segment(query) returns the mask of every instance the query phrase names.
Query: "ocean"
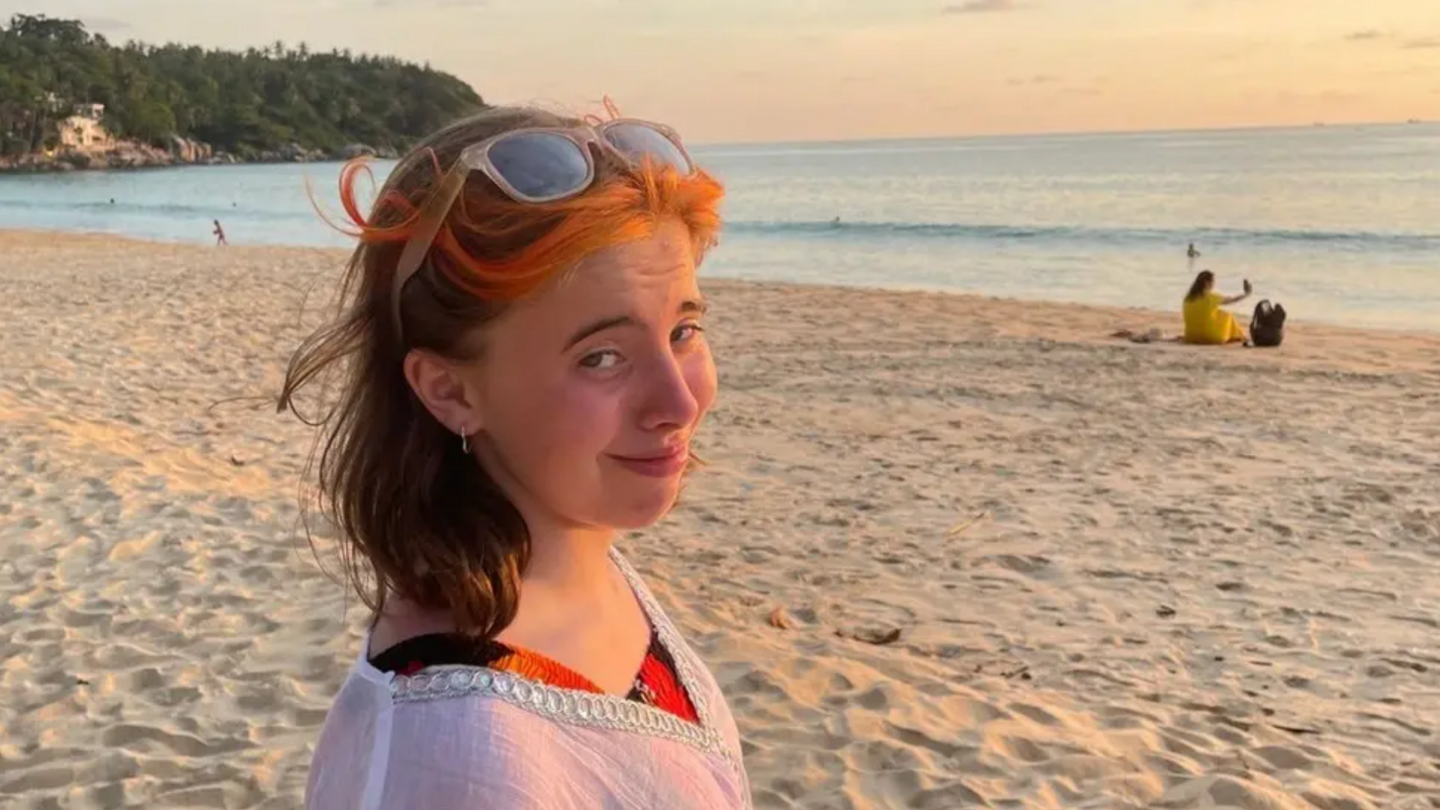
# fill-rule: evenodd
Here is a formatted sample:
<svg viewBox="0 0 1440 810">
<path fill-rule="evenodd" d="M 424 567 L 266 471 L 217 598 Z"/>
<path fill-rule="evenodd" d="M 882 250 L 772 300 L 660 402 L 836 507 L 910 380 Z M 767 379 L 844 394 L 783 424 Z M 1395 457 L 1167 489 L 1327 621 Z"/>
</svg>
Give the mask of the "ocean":
<svg viewBox="0 0 1440 810">
<path fill-rule="evenodd" d="M 694 147 L 695 157 L 728 185 L 724 239 L 703 272 L 718 277 L 908 289 L 946 290 L 1013 298 L 1175 309 L 1198 269 L 1215 270 L 1222 290 L 1238 292 L 1244 278 L 1254 281 L 1258 295 L 1283 302 L 1294 320 L 1370 327 L 1440 331 L 1440 124 L 1161 133 L 1050 136 Z M 318 218 L 305 191 L 307 177 L 321 206 L 339 218 L 334 190 L 339 164 L 185 167 L 135 172 L 0 177 L 0 227 L 108 232 L 158 240 L 210 242 L 211 219 L 221 220 L 233 244 L 347 245 L 349 241 Z M 1185 254 L 1192 241 L 1204 255 L 1193 263 Z M 377 163 L 377 180 L 390 168 Z"/>
</svg>

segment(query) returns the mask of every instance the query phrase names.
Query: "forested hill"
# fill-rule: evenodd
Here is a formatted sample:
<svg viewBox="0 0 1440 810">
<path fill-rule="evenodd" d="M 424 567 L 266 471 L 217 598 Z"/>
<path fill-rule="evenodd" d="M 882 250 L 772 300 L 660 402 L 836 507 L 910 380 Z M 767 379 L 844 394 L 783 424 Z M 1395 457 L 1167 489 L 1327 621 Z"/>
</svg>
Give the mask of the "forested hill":
<svg viewBox="0 0 1440 810">
<path fill-rule="evenodd" d="M 364 143 L 382 151 L 400 150 L 443 124 L 484 107 L 481 97 L 467 84 L 451 75 L 389 57 L 353 55 L 348 51 L 312 52 L 302 43 L 289 48 L 282 42 L 237 53 L 175 44 L 155 46 L 132 42 L 116 46 L 78 21 L 17 14 L 0 31 L 0 156 L 41 152 L 57 145 L 60 122 L 80 104 L 105 104 L 103 126 L 116 137 L 159 146 L 180 136 L 248 160 L 298 145 L 306 151 L 334 153 L 351 144 Z"/>
</svg>

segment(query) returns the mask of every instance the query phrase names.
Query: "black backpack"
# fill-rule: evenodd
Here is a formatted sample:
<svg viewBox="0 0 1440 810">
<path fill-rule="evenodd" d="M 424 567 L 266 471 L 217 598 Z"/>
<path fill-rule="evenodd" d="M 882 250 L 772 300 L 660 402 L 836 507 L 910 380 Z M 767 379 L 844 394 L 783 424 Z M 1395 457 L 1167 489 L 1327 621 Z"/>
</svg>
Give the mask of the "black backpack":
<svg viewBox="0 0 1440 810">
<path fill-rule="evenodd" d="M 1251 344 L 1258 347 L 1279 347 L 1283 341 L 1286 312 L 1281 304 L 1272 304 L 1269 300 L 1262 300 L 1255 307 L 1250 329 Z"/>
</svg>

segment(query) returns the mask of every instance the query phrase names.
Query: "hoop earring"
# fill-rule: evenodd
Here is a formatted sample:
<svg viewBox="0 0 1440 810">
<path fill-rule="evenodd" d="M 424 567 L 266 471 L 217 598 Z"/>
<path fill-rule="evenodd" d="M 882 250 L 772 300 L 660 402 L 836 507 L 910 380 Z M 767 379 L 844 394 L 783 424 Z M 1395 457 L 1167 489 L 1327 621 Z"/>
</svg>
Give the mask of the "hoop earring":
<svg viewBox="0 0 1440 810">
<path fill-rule="evenodd" d="M 462 426 L 460 433 L 460 437 L 462 441 L 462 452 L 468 455 L 470 450 L 468 442 L 468 434 L 466 426 Z"/>
</svg>

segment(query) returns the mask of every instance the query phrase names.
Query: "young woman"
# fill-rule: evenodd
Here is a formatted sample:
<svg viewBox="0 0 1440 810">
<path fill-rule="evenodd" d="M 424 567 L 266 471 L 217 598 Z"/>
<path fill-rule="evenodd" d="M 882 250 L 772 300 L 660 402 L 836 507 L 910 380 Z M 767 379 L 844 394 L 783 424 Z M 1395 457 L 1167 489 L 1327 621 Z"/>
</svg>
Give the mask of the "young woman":
<svg viewBox="0 0 1440 810">
<path fill-rule="evenodd" d="M 1214 291 L 1215 277 L 1213 272 L 1206 270 L 1198 274 L 1186 296 L 1182 308 L 1185 326 L 1184 343 L 1215 345 L 1246 341 L 1246 334 L 1233 315 L 1221 308 L 1244 300 L 1252 294 L 1252 288 L 1248 280 L 1244 282 L 1244 293 L 1238 296 L 1226 297 Z"/>
<path fill-rule="evenodd" d="M 618 118 L 588 123 L 529 109 L 494 109 L 433 135 L 397 166 L 367 218 L 355 201 L 356 164 L 342 174 L 342 200 L 361 240 L 348 268 L 344 317 L 306 342 L 292 360 L 280 401 L 287 408 L 302 387 L 333 369 L 343 374 L 339 401 L 326 424 L 319 464 L 320 503 L 342 536 L 347 576 L 373 614 L 363 650 L 328 714 L 310 772 L 306 806 L 320 810 L 535 808 L 738 808 L 751 806 L 736 728 L 716 683 L 613 544 L 619 532 L 653 525 L 673 506 L 692 458 L 691 442 L 716 393 L 716 373 L 701 323 L 705 310 L 695 271 L 718 232 L 721 186 L 693 163 L 674 132 L 662 125 Z"/>
</svg>

